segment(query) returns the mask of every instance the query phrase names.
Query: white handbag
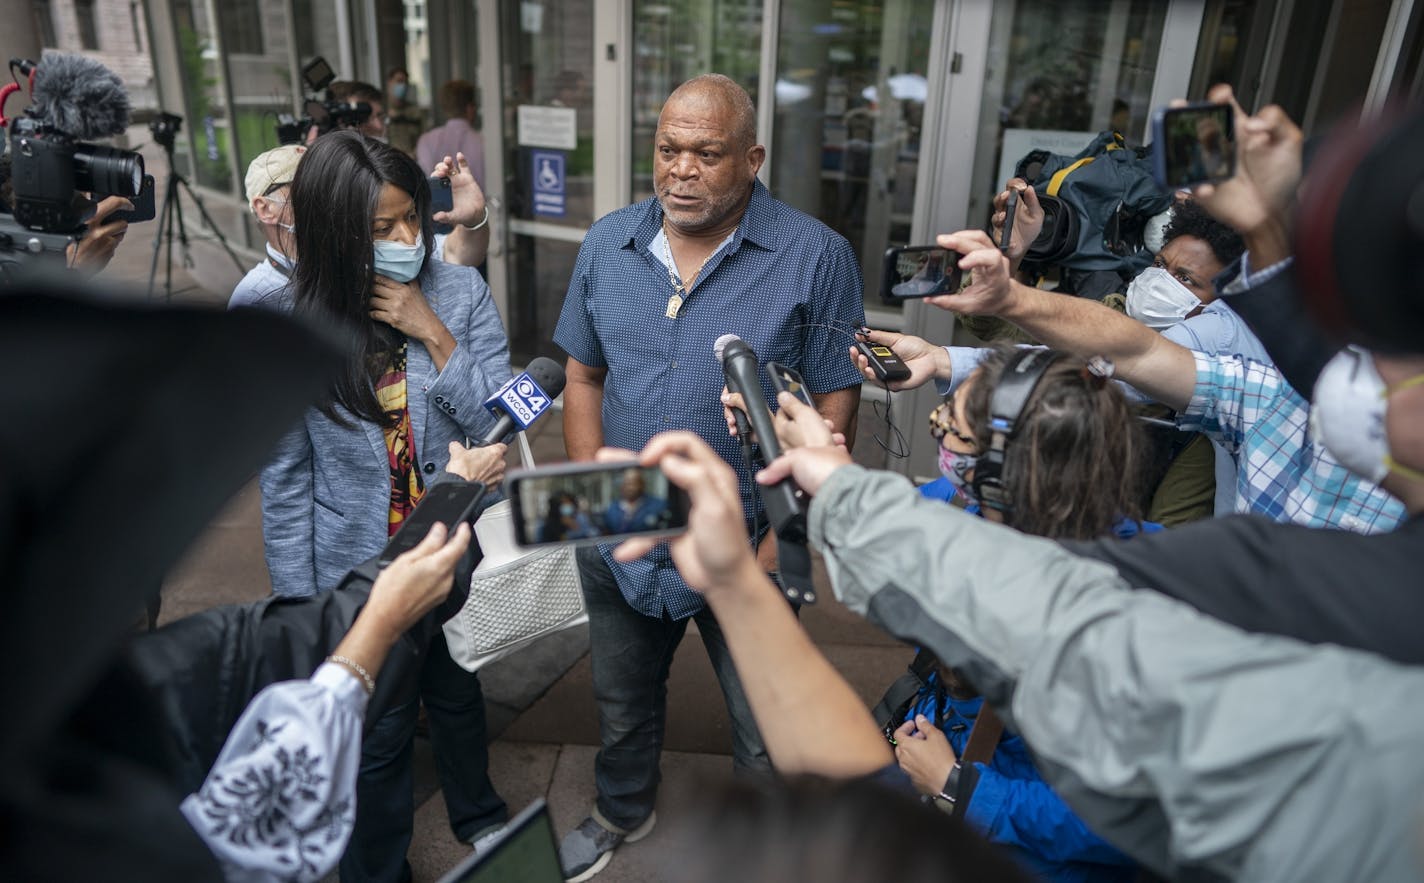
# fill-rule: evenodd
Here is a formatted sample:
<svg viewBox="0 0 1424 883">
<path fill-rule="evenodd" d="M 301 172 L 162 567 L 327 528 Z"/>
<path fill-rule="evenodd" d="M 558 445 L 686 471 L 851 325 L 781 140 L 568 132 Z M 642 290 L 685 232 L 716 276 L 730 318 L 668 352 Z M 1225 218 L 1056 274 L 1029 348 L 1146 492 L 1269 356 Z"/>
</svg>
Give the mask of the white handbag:
<svg viewBox="0 0 1424 883">
<path fill-rule="evenodd" d="M 459 612 L 442 626 L 451 655 L 457 664 L 471 672 L 526 646 L 543 636 L 587 622 L 578 568 L 572 545 L 524 548 L 515 543 L 510 501 L 504 499 L 485 510 L 474 525 L 475 536 L 484 556 L 473 572 L 469 595 Z M 517 436 L 522 461 L 527 468 L 535 465 L 528 443 L 522 431 Z"/>
</svg>

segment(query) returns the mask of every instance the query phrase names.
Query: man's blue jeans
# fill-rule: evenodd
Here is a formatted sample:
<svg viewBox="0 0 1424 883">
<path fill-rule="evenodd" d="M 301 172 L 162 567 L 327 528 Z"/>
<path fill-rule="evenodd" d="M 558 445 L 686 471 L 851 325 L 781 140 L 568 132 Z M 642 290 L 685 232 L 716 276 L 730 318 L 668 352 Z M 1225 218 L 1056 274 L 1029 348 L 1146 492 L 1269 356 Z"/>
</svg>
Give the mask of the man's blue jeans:
<svg viewBox="0 0 1424 883">
<path fill-rule="evenodd" d="M 646 616 L 630 607 L 619 589 L 615 577 L 595 547 L 583 547 L 577 552 L 589 620 L 593 685 L 599 709 L 601 744 L 595 766 L 598 811 L 609 821 L 625 830 L 637 827 L 652 813 L 660 780 L 660 758 L 666 720 L 667 680 L 672 659 L 689 622 Z M 720 629 L 709 609 L 693 615 L 722 690 L 732 722 L 734 772 L 769 777 L 771 765 Z"/>
</svg>

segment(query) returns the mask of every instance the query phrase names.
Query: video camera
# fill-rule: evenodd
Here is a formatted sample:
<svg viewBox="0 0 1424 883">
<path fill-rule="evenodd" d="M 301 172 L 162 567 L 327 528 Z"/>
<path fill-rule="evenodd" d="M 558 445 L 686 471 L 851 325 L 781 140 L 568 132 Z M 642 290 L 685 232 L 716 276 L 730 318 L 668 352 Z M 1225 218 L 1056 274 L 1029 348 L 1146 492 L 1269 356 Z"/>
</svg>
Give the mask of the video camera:
<svg viewBox="0 0 1424 883">
<path fill-rule="evenodd" d="M 124 132 L 129 120 L 129 100 L 118 77 L 101 64 L 81 56 L 50 55 L 40 63 L 12 58 L 9 67 L 16 80 L 0 89 L 0 126 L 10 126 L 12 212 L 16 221 L 31 231 L 70 234 L 80 230 L 93 203 L 78 193 L 86 190 L 96 199 L 116 194 L 133 200 L 142 190 L 145 169 L 142 157 L 136 152 L 93 144 L 80 139 L 109 137 Z M 20 76 L 27 77 L 33 104 L 12 122 L 4 116 L 4 101 L 21 89 Z"/>
<path fill-rule="evenodd" d="M 302 76 L 309 96 L 304 105 L 305 116 L 298 118 L 288 114 L 279 115 L 275 133 L 280 144 L 300 144 L 306 141 L 309 131 L 315 126 L 319 136 L 335 130 L 359 127 L 369 119 L 373 110 L 369 103 L 363 102 L 350 103 L 331 99 L 318 100 L 315 96 L 329 87 L 335 78 L 333 70 L 323 57 L 317 56 L 302 69 Z"/>
</svg>

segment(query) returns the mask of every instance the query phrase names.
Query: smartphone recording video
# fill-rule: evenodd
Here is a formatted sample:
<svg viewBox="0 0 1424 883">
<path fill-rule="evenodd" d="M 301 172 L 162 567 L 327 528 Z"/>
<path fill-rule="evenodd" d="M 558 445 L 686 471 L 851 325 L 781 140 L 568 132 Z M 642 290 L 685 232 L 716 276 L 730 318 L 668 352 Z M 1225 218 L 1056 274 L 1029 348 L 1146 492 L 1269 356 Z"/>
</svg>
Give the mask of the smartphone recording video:
<svg viewBox="0 0 1424 883">
<path fill-rule="evenodd" d="M 638 466 L 635 460 L 612 463 L 571 463 L 511 472 L 506 480 L 506 492 L 511 501 L 516 538 L 521 545 L 608 542 L 639 536 L 662 536 L 680 533 L 687 527 L 688 500 L 682 490 L 671 484 L 658 468 Z"/>
<path fill-rule="evenodd" d="M 897 303 L 910 299 L 957 293 L 961 283 L 961 271 L 958 264 L 961 257 L 958 253 L 936 246 L 890 248 L 885 254 L 881 294 L 886 303 Z"/>
<path fill-rule="evenodd" d="M 1230 178 L 1235 174 L 1236 152 L 1233 109 L 1229 104 L 1208 104 L 1159 109 L 1153 116 L 1152 172 L 1160 187 L 1168 191 L 1192 187 L 1198 184 L 1219 182 Z"/>
</svg>

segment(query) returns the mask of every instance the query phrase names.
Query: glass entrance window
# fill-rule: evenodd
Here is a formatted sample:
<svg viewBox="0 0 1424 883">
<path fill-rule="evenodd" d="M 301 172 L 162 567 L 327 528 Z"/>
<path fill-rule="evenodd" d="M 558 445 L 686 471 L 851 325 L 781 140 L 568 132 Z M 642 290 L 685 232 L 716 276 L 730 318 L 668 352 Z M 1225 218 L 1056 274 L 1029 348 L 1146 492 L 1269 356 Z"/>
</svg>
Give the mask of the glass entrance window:
<svg viewBox="0 0 1424 883">
<path fill-rule="evenodd" d="M 653 140 L 658 117 L 666 97 L 680 84 L 697 75 L 710 72 L 724 74 L 746 87 L 754 103 L 758 103 L 763 0 L 638 0 L 634 4 L 632 126 L 632 200 L 636 202 L 652 197 Z"/>
<path fill-rule="evenodd" d="M 191 145 L 191 172 L 195 184 L 223 191 L 232 191 L 234 184 L 231 161 L 233 142 L 230 117 L 224 85 L 226 73 L 219 49 L 218 23 L 215 19 L 215 8 L 202 0 L 188 0 L 174 5 L 181 65 L 187 86 L 184 97 L 186 101 L 185 142 Z"/>
<path fill-rule="evenodd" d="M 769 90 L 775 100 L 775 119 L 770 158 L 772 190 L 778 198 L 818 218 L 847 238 L 860 256 L 867 304 L 880 307 L 879 289 L 882 258 L 887 246 L 908 244 L 915 193 L 922 122 L 926 100 L 932 0 L 890 0 L 882 4 L 854 4 L 830 0 L 782 0 L 776 81 Z"/>
<path fill-rule="evenodd" d="M 594 139 L 593 98 L 593 0 L 570 0 L 560 3 L 527 1 L 500 3 L 503 115 L 504 195 L 510 233 L 507 259 L 509 294 L 508 320 L 512 359 L 521 364 L 536 356 L 563 357 L 552 340 L 583 232 L 593 223 Z"/>
<path fill-rule="evenodd" d="M 1149 0 L 1119 0 L 1098 4 L 1063 4 L 1050 0 L 1023 0 L 995 8 L 992 23 L 969 215 L 969 225 L 987 227 L 993 201 L 1021 157 L 1037 148 L 1071 156 L 1086 146 L 1098 132 L 1115 128 L 1133 144 L 1146 127 L 1167 4 Z"/>
</svg>

